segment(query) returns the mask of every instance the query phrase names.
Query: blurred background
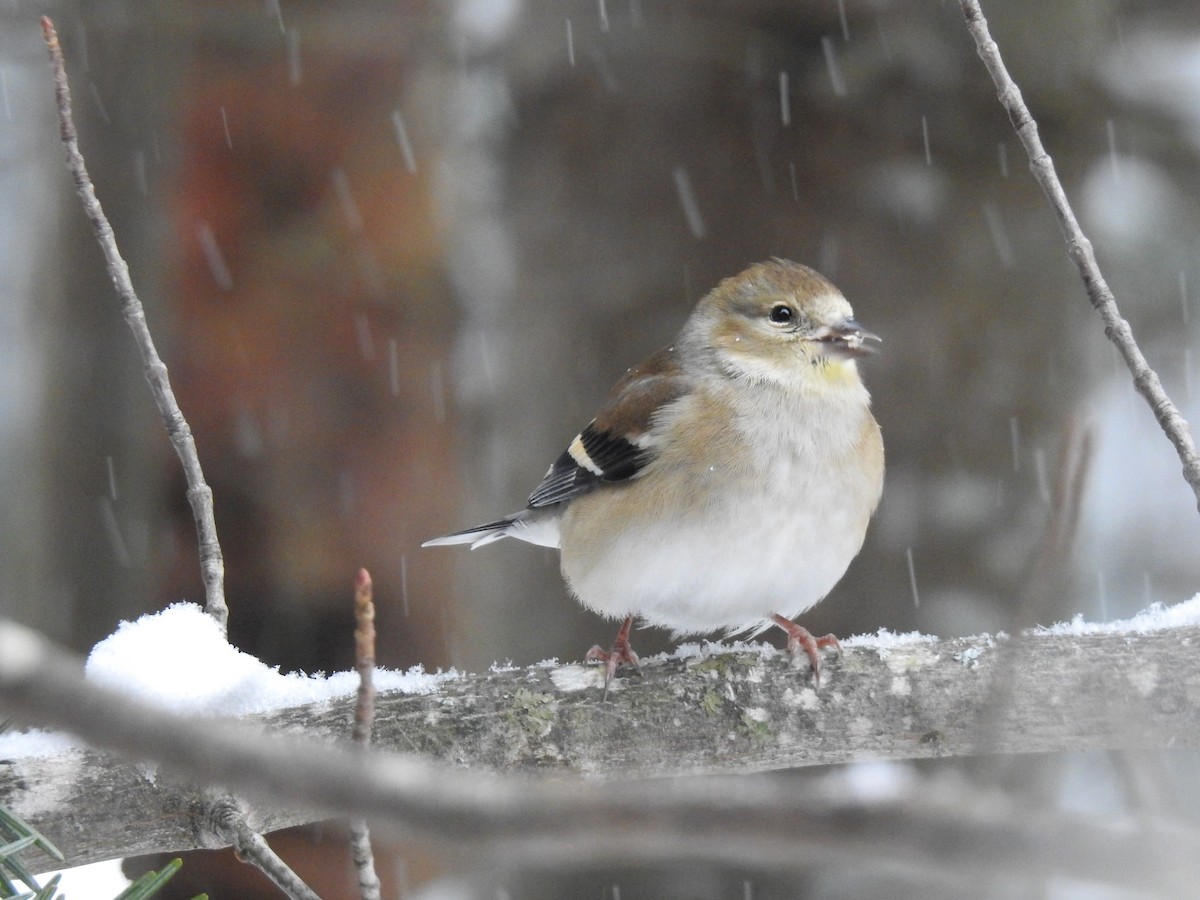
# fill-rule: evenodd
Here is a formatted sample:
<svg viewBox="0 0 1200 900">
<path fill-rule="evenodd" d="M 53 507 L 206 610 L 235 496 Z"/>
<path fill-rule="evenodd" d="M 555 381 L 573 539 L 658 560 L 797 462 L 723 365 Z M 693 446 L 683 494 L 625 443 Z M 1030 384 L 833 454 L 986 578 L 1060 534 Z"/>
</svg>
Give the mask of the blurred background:
<svg viewBox="0 0 1200 900">
<path fill-rule="evenodd" d="M 484 549 L 418 549 L 422 540 L 515 510 L 628 365 L 670 340 L 700 295 L 751 262 L 778 255 L 815 266 L 839 286 L 884 347 L 863 366 L 889 453 L 885 496 L 863 552 L 831 597 L 802 620 L 816 634 L 918 629 L 949 637 L 1071 617 L 1113 618 L 1192 596 L 1200 583 L 1200 519 L 1176 458 L 1104 335 L 954 3 L 848 0 L 730 3 L 635 0 L 372 2 L 0 3 L 0 597 L 4 612 L 83 652 L 123 619 L 203 595 L 183 481 L 63 162 L 38 15 L 55 17 L 68 60 L 83 151 L 138 288 L 215 495 L 235 644 L 284 669 L 333 670 L 352 666 L 351 577 L 363 565 L 375 578 L 382 665 L 481 668 L 502 660 L 576 659 L 615 629 L 569 599 L 553 552 L 507 541 Z M 1196 419 L 1192 349 L 1200 318 L 1200 9 L 1193 0 L 1006 2 L 984 8 L 1133 331 L 1176 402 Z M 634 640 L 641 654 L 670 647 L 664 634 L 644 630 Z"/>
</svg>

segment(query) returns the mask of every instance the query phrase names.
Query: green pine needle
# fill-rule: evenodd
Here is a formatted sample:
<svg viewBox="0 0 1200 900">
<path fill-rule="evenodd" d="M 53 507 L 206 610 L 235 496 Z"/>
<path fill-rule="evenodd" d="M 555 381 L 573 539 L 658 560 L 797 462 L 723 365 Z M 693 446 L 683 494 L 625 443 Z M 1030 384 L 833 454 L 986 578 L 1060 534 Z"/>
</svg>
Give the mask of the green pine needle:
<svg viewBox="0 0 1200 900">
<path fill-rule="evenodd" d="M 0 836 L 12 840 L 29 836 L 33 837 L 38 848 L 48 855 L 60 862 L 65 862 L 65 857 L 58 848 L 37 830 L 9 812 L 5 807 L 0 806 Z"/>
<path fill-rule="evenodd" d="M 116 900 L 145 900 L 160 890 L 176 873 L 182 867 L 182 859 L 176 858 L 171 861 L 158 872 L 150 871 L 146 872 L 114 899 Z"/>
<path fill-rule="evenodd" d="M 37 839 L 34 836 L 30 835 L 13 841 L 0 847 L 0 862 L 4 861 L 10 856 L 18 854 L 23 850 L 35 843 Z"/>
<path fill-rule="evenodd" d="M 59 862 L 66 862 L 65 857 L 57 847 L 38 831 L 0 806 L 0 850 L 0 900 L 61 900 L 57 892 L 62 875 L 57 875 L 43 887 L 36 880 L 22 861 L 19 854 L 31 847 L 35 847 Z M 176 873 L 182 866 L 182 860 L 177 857 L 157 872 L 153 871 L 146 872 L 117 896 L 114 900 L 146 900 L 156 894 Z M 37 893 L 25 890 L 18 892 L 14 881 L 22 882 Z M 201 894 L 192 900 L 207 900 L 207 894 Z"/>
<path fill-rule="evenodd" d="M 55 900 L 59 883 L 61 879 L 61 875 L 55 875 L 35 896 L 35 900 Z"/>
</svg>

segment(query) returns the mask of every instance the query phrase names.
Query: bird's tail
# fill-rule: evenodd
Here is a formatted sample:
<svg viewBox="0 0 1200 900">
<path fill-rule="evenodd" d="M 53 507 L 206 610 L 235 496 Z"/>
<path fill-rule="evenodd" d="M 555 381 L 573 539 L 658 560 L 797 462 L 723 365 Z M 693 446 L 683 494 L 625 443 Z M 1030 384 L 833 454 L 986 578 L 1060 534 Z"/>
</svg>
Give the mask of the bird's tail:
<svg viewBox="0 0 1200 900">
<path fill-rule="evenodd" d="M 513 515 L 485 524 L 435 538 L 425 542 L 420 546 L 425 547 L 471 544 L 472 550 L 509 536 L 509 530 L 517 520 L 517 516 Z"/>
<path fill-rule="evenodd" d="M 538 545 L 555 548 L 559 547 L 559 521 L 561 517 L 561 504 L 546 507 L 526 509 L 498 520 L 426 541 L 422 547 L 469 544 L 474 549 L 507 537 Z"/>
</svg>

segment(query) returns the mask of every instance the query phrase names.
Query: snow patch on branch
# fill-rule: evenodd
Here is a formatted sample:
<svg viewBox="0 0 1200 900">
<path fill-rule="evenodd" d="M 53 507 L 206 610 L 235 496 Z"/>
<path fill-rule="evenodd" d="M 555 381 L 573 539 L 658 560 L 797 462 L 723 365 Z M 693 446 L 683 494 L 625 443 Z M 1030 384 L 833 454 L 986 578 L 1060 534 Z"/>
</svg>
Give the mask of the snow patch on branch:
<svg viewBox="0 0 1200 900">
<path fill-rule="evenodd" d="M 359 683 L 356 671 L 309 675 L 301 673 L 285 673 L 230 645 L 218 623 L 195 604 L 181 602 L 132 622 L 122 622 L 114 633 L 94 646 L 84 669 L 89 680 L 130 697 L 176 713 L 199 716 L 236 717 L 307 705 L 354 695 Z M 32 731 L 22 734 L 0 734 L 0 758 L 50 757 L 79 743 L 61 733 Z M 418 667 L 402 672 L 377 668 L 374 677 L 377 690 L 415 694 L 432 692 L 446 680 L 459 677 L 457 672 L 430 674 Z"/>
<path fill-rule="evenodd" d="M 1167 607 L 1160 603 L 1155 603 L 1131 618 L 1100 623 L 1086 622 L 1081 614 L 1076 614 L 1070 622 L 1035 628 L 1029 633 L 1037 635 L 1076 636 L 1123 633 L 1142 634 L 1172 628 L 1200 625 L 1200 593 L 1189 600 Z"/>
<path fill-rule="evenodd" d="M 174 712 L 193 715 L 238 716 L 315 703 L 355 694 L 359 678 L 353 671 L 324 674 L 285 673 L 230 645 L 216 622 L 197 605 L 181 602 L 132 622 L 122 622 L 114 633 L 94 647 L 86 663 L 86 676 L 95 683 Z M 428 674 L 418 667 L 405 672 L 376 669 L 375 682 L 377 690 L 427 694 L 456 673 Z"/>
<path fill-rule="evenodd" d="M 873 634 L 854 635 L 840 642 L 843 647 L 861 647 L 879 650 L 888 650 L 922 644 L 935 643 L 940 639 L 936 636 L 923 634 L 917 631 L 902 633 L 893 632 L 886 628 L 881 628 Z"/>
</svg>

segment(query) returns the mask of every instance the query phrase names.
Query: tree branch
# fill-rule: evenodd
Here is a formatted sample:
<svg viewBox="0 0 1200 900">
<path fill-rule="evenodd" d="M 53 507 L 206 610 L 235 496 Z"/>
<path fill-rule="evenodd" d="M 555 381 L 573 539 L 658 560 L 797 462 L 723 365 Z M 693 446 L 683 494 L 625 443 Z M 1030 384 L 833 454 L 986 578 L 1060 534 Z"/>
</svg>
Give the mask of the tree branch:
<svg viewBox="0 0 1200 900">
<path fill-rule="evenodd" d="M 159 356 L 147 324 L 143 307 L 133 286 L 127 264 L 120 253 L 113 230 L 97 197 L 78 144 L 78 137 L 73 120 L 71 96 L 58 36 L 51 19 L 42 17 L 42 29 L 53 69 L 61 137 L 67 156 L 68 167 L 96 238 L 104 254 L 107 269 L 119 299 L 122 314 L 135 339 L 143 361 L 145 375 L 169 438 L 181 463 L 188 486 L 187 495 L 197 530 L 201 574 L 204 583 L 206 610 L 225 630 L 228 616 L 224 592 L 224 562 L 215 527 L 212 491 L 205 481 L 192 432 L 175 398 L 166 367 Z"/>
<path fill-rule="evenodd" d="M 262 836 L 249 825 L 246 814 L 233 798 L 223 798 L 214 805 L 211 817 L 216 832 L 226 843 L 234 849 L 240 859 L 253 865 L 261 871 L 291 900 L 320 900 L 317 894 L 303 882 L 289 866 L 272 850 Z"/>
<path fill-rule="evenodd" d="M 914 643 L 887 649 L 858 645 L 827 666 L 820 695 L 783 654 L 742 649 L 701 657 L 645 661 L 643 679 L 619 679 L 608 703 L 599 703 L 601 673 L 592 666 L 536 666 L 450 680 L 431 695 L 380 695 L 375 728 L 376 746 L 425 754 L 465 768 L 597 773 L 622 777 L 596 782 L 539 778 L 500 779 L 410 755 L 366 756 L 345 746 L 271 735 L 280 731 L 349 739 L 353 700 L 272 714 L 248 724 L 191 721 L 142 707 L 89 683 L 41 638 L 15 625 L 0 626 L 0 706 L 28 721 L 67 728 L 99 747 L 160 763 L 168 771 L 151 779 L 140 766 L 115 762 L 94 751 L 71 750 L 59 760 L 16 759 L 0 769 L 0 801 L 45 832 L 75 863 L 154 849 L 201 846 L 195 815 L 201 791 L 169 776 L 172 771 L 200 784 L 220 784 L 254 797 L 252 826 L 266 831 L 336 813 L 370 817 L 429 837 L 478 841 L 499 852 L 544 854 L 571 853 L 711 853 L 717 859 L 799 860 L 830 849 L 820 835 L 846 814 L 865 818 L 851 845 L 898 861 L 934 829 L 1004 832 L 1004 849 L 970 865 L 1004 867 L 1022 853 L 1055 872 L 1081 871 L 1085 845 L 1116 849 L 1105 829 L 1073 821 L 1066 827 L 1077 846 L 1061 855 L 1063 838 L 1048 842 L 1037 818 L 1013 809 L 990 818 L 964 800 L 962 807 L 916 790 L 882 803 L 833 791 L 790 795 L 773 779 L 742 778 L 722 789 L 720 782 L 639 780 L 648 774 L 757 771 L 853 760 L 1107 748 L 1200 747 L 1200 728 L 1191 698 L 1200 682 L 1199 628 L 1077 637 L 1034 635 L 999 644 L 989 639 Z M 1100 863 L 1099 875 L 1124 883 L 1146 868 L 1136 838 Z M 1013 678 L 993 727 L 981 721 L 994 677 Z M 1199 858 L 1184 867 L 1200 878 Z"/>
<path fill-rule="evenodd" d="M 1078 269 L 1090 301 L 1104 322 L 1106 335 L 1117 348 L 1132 375 L 1135 388 L 1149 405 L 1160 427 L 1174 446 L 1182 464 L 1183 476 L 1194 492 L 1200 509 L 1200 460 L 1187 423 L 1167 394 L 1159 378 L 1142 353 L 1126 320 L 1122 317 L 1114 297 L 1098 266 L 1090 240 L 1083 233 L 1057 174 L 1051 157 L 1042 145 L 1036 122 L 1024 101 L 1020 90 L 1009 74 L 977 0 L 959 0 L 978 53 L 996 86 L 998 96 L 1029 158 L 1031 171 L 1050 202 L 1066 238 L 1068 254 Z"/>
</svg>

